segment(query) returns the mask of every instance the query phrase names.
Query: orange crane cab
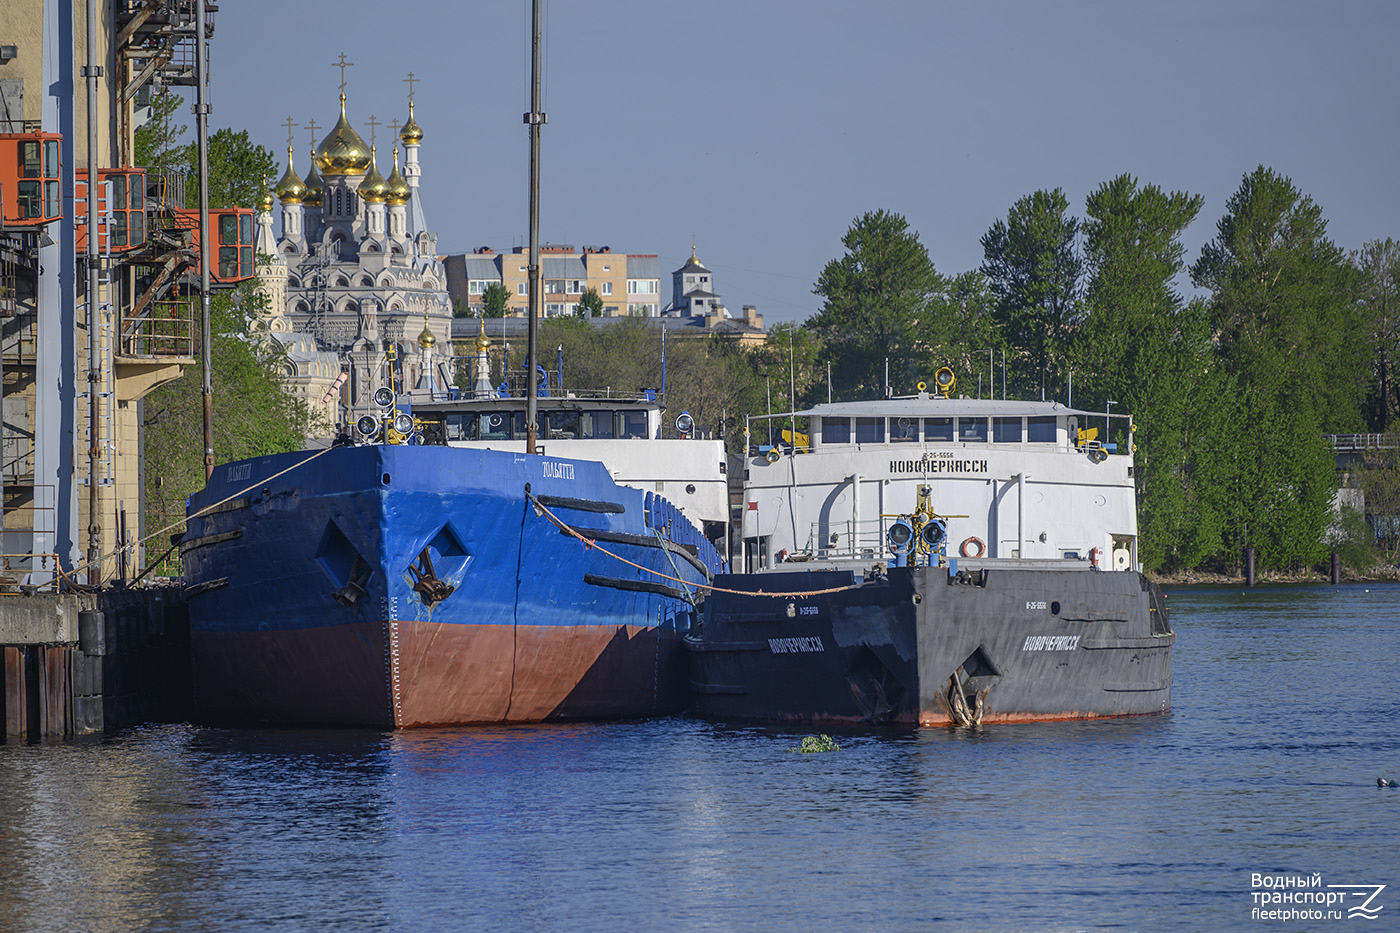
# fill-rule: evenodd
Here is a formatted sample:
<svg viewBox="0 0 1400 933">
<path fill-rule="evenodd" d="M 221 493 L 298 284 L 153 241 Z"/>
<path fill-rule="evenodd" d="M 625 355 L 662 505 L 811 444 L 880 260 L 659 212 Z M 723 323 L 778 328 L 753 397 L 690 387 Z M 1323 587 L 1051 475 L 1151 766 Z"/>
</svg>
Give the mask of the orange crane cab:
<svg viewBox="0 0 1400 933">
<path fill-rule="evenodd" d="M 253 237 L 254 210 L 250 208 L 209 208 L 209 225 L 213 240 L 210 251 L 213 266 L 210 270 L 211 284 L 235 284 L 254 277 Z M 174 228 L 187 234 L 189 245 L 198 251 L 200 246 L 199 235 L 199 212 L 197 208 L 173 208 Z"/>
<path fill-rule="evenodd" d="M 144 168 L 123 167 L 98 170 L 99 191 L 98 202 L 99 217 L 110 212 L 112 220 L 110 227 L 104 227 L 99 221 L 99 250 L 120 253 L 138 249 L 146 244 L 146 173 Z M 85 252 L 87 245 L 87 202 L 88 172 L 78 171 L 75 186 L 75 206 L 76 248 L 79 253 Z"/>
<path fill-rule="evenodd" d="M 0 134 L 0 228 L 35 228 L 60 219 L 62 215 L 62 202 L 60 190 L 61 134 L 38 132 Z"/>
</svg>

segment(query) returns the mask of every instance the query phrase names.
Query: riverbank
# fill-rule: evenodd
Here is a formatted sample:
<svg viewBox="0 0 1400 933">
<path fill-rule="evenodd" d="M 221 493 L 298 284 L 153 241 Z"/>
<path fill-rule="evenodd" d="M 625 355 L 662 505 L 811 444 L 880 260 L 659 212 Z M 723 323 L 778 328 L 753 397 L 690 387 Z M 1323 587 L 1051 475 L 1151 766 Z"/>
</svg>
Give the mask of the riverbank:
<svg viewBox="0 0 1400 933">
<path fill-rule="evenodd" d="M 1147 573 L 1148 578 L 1159 585 L 1170 586 L 1245 586 L 1244 573 L 1231 574 L 1194 570 L 1160 574 Z M 1329 583 L 1331 573 L 1320 569 L 1310 569 L 1301 572 L 1263 571 L 1256 572 L 1256 585 Z M 1378 564 L 1364 572 L 1344 567 L 1340 576 L 1343 583 L 1386 582 L 1400 582 L 1400 567 Z"/>
</svg>

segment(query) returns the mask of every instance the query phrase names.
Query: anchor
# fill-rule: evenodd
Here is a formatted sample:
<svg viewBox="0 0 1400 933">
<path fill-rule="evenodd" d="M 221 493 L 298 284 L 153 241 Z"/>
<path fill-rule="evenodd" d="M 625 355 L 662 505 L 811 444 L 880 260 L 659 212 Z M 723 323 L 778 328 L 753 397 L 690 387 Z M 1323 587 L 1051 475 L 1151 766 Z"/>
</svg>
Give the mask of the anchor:
<svg viewBox="0 0 1400 933">
<path fill-rule="evenodd" d="M 413 590 L 418 593 L 425 606 L 430 607 L 445 599 L 455 591 L 455 587 L 444 582 L 436 576 L 428 547 L 424 547 L 415 562 L 408 567 L 409 573 L 414 579 Z"/>
</svg>

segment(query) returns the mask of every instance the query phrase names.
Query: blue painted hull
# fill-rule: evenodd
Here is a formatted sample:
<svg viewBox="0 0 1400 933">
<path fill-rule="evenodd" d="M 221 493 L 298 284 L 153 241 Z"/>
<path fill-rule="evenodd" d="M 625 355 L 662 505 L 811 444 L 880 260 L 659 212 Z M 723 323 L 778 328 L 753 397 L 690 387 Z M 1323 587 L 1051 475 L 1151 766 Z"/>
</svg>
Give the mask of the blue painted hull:
<svg viewBox="0 0 1400 933">
<path fill-rule="evenodd" d="M 198 707 L 207 720 L 399 727 L 484 722 L 619 718 L 670 712 L 684 705 L 682 639 L 692 611 L 682 585 L 619 560 L 694 584 L 721 568 L 720 557 L 692 524 L 663 498 L 615 484 L 602 464 L 496 451 L 426 446 L 363 446 L 259 458 L 219 466 L 206 489 L 189 501 L 191 516 L 214 504 L 210 513 L 190 520 L 182 548 L 190 607 Z M 548 514 L 598 541 L 594 548 L 561 531 Z"/>
</svg>

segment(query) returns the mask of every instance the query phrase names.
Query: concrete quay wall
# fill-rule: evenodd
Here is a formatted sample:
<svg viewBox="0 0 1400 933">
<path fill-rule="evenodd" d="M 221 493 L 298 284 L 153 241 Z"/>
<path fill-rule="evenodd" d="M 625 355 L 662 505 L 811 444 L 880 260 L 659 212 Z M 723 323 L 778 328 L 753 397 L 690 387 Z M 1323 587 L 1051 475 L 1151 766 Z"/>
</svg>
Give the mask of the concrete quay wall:
<svg viewBox="0 0 1400 933">
<path fill-rule="evenodd" d="M 155 586 L 74 594 L 0 595 L 0 738 L 7 742 L 96 734 L 149 721 L 181 721 L 190 716 L 191 684 L 188 617 L 182 589 L 177 586 Z"/>
</svg>

